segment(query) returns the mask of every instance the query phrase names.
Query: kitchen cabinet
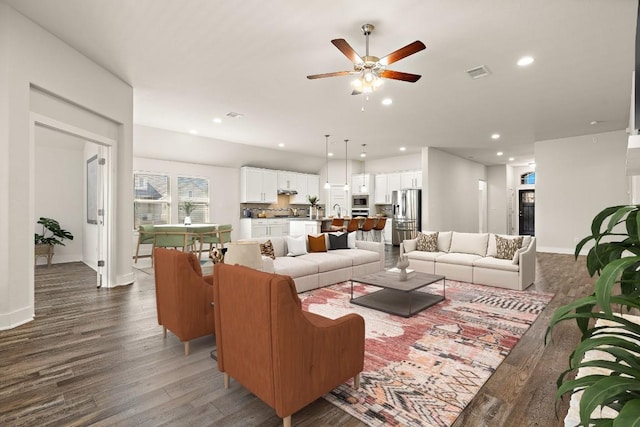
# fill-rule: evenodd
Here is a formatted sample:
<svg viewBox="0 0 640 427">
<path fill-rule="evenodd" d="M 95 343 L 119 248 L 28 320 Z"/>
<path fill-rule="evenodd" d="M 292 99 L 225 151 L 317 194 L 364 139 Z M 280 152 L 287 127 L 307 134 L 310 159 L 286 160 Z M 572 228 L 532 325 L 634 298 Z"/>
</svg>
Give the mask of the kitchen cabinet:
<svg viewBox="0 0 640 427">
<path fill-rule="evenodd" d="M 416 170 L 414 171 L 407 171 L 401 172 L 401 189 L 405 189 L 422 188 L 422 170 Z"/>
<path fill-rule="evenodd" d="M 240 221 L 240 239 L 246 239 L 277 236 L 284 236 L 289 234 L 289 219 L 285 218 L 242 218 Z"/>
<path fill-rule="evenodd" d="M 316 220 L 292 220 L 289 224 L 289 235 L 294 236 L 298 236 L 312 234 L 312 235 L 321 233 L 321 227 L 322 221 Z"/>
<path fill-rule="evenodd" d="M 295 176 L 296 188 L 297 194 L 291 196 L 290 201 L 291 204 L 303 204 L 310 205 L 306 195 L 315 196 L 319 196 L 319 175 L 296 173 Z"/>
<path fill-rule="evenodd" d="M 241 167 L 241 203 L 277 203 L 277 171 L 272 170 L 248 167 Z"/>
<path fill-rule="evenodd" d="M 352 174 L 351 184 L 352 194 L 356 195 L 361 194 L 374 194 L 374 180 L 371 179 L 371 174 Z M 361 187 L 364 185 L 366 187 L 366 191 L 361 191 Z"/>
<path fill-rule="evenodd" d="M 376 204 L 391 204 L 391 198 L 392 192 L 401 189 L 401 174 L 399 173 L 379 174 L 375 175 L 374 202 Z"/>
<path fill-rule="evenodd" d="M 298 173 L 286 171 L 277 171 L 277 176 L 278 182 L 277 187 L 281 190 L 294 190 L 298 191 L 297 180 Z"/>
</svg>

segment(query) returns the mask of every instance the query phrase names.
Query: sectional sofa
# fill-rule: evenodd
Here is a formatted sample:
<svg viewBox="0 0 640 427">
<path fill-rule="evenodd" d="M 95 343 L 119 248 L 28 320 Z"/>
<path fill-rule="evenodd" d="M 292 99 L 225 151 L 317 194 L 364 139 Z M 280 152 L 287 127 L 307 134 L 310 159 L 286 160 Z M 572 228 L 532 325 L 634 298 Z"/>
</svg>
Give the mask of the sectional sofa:
<svg viewBox="0 0 640 427">
<path fill-rule="evenodd" d="M 523 290 L 535 281 L 536 247 L 536 238 L 531 236 L 520 236 L 498 235 L 491 233 L 465 233 L 450 231 L 444 232 L 435 232 L 423 231 L 421 238 L 428 236 L 433 240 L 433 234 L 437 233 L 437 243 L 434 251 L 418 250 L 418 238 L 403 241 L 401 245 L 401 254 L 405 254 L 409 260 L 409 268 L 421 272 L 443 275 L 448 279 L 518 290 Z M 505 240 L 509 243 L 518 237 L 522 238 L 521 247 L 516 250 L 512 258 L 504 259 L 504 250 L 500 251 L 503 258 L 498 257 L 498 241 L 501 245 Z"/>
<path fill-rule="evenodd" d="M 263 270 L 291 276 L 294 280 L 298 293 L 348 280 L 354 277 L 384 270 L 384 244 L 379 242 L 355 241 L 355 233 L 349 233 L 348 248 L 332 249 L 329 239 L 329 233 L 323 233 L 326 242 L 326 252 L 311 252 L 308 242 L 308 236 L 303 236 L 306 254 L 299 251 L 293 254 L 289 245 L 291 241 L 291 237 L 267 237 L 250 239 L 263 244 L 269 240 L 273 248 L 275 259 L 263 255 Z"/>
</svg>

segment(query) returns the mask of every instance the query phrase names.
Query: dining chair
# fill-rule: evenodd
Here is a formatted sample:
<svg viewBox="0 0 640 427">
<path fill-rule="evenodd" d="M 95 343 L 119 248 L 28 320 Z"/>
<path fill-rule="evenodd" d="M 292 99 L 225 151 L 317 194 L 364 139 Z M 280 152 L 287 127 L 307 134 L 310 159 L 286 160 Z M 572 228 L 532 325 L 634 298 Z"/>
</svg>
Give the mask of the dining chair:
<svg viewBox="0 0 640 427">
<path fill-rule="evenodd" d="M 384 229 L 386 224 L 387 218 L 385 217 L 379 217 L 373 229 L 374 239 L 375 241 L 376 235 L 378 236 L 377 241 L 383 242 L 384 244 Z"/>
<path fill-rule="evenodd" d="M 138 233 L 138 240 L 134 259 L 135 259 L 134 263 L 137 263 L 139 257 L 152 257 L 152 254 L 148 255 L 139 256 L 140 245 L 145 244 L 149 244 L 153 245 L 154 241 L 154 224 L 147 224 L 145 225 L 139 225 Z"/>
<path fill-rule="evenodd" d="M 216 226 L 216 232 L 207 234 L 201 236 L 200 243 L 200 251 L 202 251 L 202 244 L 209 244 L 209 251 L 213 248 L 214 244 L 217 247 L 224 248 L 224 244 L 231 242 L 232 224 L 221 224 Z"/>
<path fill-rule="evenodd" d="M 362 240 L 365 240 L 365 236 L 370 236 L 371 238 L 371 232 L 373 229 L 375 225 L 376 218 L 374 217 L 367 217 L 359 228 L 360 233 L 361 231 Z"/>
<path fill-rule="evenodd" d="M 183 253 L 193 248 L 196 240 L 196 235 L 190 232 L 188 232 L 184 226 L 169 226 L 165 227 L 156 227 L 154 234 L 154 249 L 159 247 L 166 248 L 176 248 L 174 249 L 182 248 Z M 153 256 L 152 258 L 152 264 L 153 262 Z"/>
</svg>

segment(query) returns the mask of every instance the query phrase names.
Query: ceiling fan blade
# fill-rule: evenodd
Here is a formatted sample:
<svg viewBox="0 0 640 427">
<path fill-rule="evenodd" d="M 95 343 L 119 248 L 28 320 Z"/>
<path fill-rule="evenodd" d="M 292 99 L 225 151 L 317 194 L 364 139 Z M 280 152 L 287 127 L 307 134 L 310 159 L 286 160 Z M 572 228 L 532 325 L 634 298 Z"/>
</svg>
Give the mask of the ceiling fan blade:
<svg viewBox="0 0 640 427">
<path fill-rule="evenodd" d="M 363 60 L 355 51 L 349 44 L 346 40 L 342 39 L 335 39 L 330 42 L 335 46 L 351 61 L 355 64 L 360 64 L 364 62 Z"/>
<path fill-rule="evenodd" d="M 413 74 L 390 70 L 384 70 L 379 73 L 381 77 L 398 80 L 410 82 L 415 82 L 421 78 L 421 75 Z"/>
<path fill-rule="evenodd" d="M 308 79 L 314 79 L 337 76 L 348 75 L 352 73 L 351 71 L 338 71 L 340 72 L 335 72 L 327 73 L 312 75 L 307 76 Z"/>
<path fill-rule="evenodd" d="M 378 61 L 381 65 L 386 66 L 391 64 L 406 57 L 418 52 L 426 48 L 426 46 L 420 41 L 416 41 L 399 49 L 393 52 L 382 58 Z"/>
</svg>

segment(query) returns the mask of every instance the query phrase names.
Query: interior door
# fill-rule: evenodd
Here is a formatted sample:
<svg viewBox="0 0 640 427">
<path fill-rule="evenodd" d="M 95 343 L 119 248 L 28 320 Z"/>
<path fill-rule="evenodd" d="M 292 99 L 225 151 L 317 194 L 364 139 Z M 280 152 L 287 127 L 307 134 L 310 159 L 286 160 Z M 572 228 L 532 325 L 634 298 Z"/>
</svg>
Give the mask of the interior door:
<svg viewBox="0 0 640 427">
<path fill-rule="evenodd" d="M 535 236 L 535 190 L 519 190 L 519 235 L 528 235 Z"/>
</svg>

